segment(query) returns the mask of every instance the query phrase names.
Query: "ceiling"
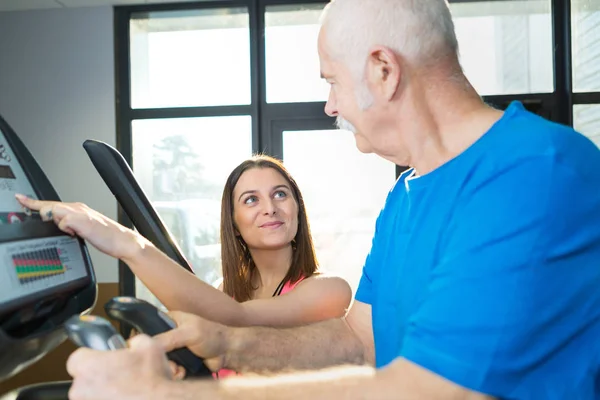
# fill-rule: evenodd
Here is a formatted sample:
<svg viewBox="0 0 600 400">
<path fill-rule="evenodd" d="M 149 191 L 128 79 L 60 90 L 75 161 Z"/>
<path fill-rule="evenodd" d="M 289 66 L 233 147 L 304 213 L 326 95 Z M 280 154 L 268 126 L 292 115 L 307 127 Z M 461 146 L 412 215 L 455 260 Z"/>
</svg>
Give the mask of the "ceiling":
<svg viewBox="0 0 600 400">
<path fill-rule="evenodd" d="M 0 0 L 0 12 L 7 11 L 17 11 L 41 9 L 68 8 L 98 6 L 129 5 L 136 4 L 159 3 L 173 3 L 177 2 L 194 1 L 192 0 Z"/>
</svg>

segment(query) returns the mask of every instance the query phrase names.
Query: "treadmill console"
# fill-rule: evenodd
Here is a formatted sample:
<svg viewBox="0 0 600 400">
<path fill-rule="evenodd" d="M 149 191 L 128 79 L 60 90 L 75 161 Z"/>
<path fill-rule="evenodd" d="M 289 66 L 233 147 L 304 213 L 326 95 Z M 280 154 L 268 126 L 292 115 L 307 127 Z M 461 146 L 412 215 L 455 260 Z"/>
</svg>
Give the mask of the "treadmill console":
<svg viewBox="0 0 600 400">
<path fill-rule="evenodd" d="M 59 197 L 35 160 L 8 124 L 0 117 L 0 381 L 9 378 L 40 358 L 64 341 L 67 337 L 63 324 L 73 315 L 81 315 L 90 311 L 96 300 L 96 283 L 90 259 L 85 244 L 81 239 L 64 234 L 53 222 L 43 222 L 38 214 L 24 210 L 15 198 L 15 194 L 20 193 L 36 199 L 60 201 Z"/>
</svg>

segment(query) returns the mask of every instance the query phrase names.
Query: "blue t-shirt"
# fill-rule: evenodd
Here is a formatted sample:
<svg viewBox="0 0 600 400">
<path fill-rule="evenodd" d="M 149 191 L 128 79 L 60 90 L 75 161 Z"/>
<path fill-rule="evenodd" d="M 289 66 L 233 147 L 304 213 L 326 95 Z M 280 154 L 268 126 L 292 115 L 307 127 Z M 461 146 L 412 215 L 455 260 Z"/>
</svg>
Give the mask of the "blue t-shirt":
<svg viewBox="0 0 600 400">
<path fill-rule="evenodd" d="M 507 399 L 600 399 L 600 379 L 596 382 L 600 360 L 600 151 L 590 140 L 568 127 L 553 123 L 525 110 L 520 103 L 514 101 L 495 125 L 463 153 L 426 175 L 412 178 L 412 170 L 406 171 L 394 186 L 378 219 L 372 247 L 365 264 L 356 299 L 371 305 L 377 367 L 385 366 L 398 357 L 403 357 L 466 388 Z"/>
</svg>

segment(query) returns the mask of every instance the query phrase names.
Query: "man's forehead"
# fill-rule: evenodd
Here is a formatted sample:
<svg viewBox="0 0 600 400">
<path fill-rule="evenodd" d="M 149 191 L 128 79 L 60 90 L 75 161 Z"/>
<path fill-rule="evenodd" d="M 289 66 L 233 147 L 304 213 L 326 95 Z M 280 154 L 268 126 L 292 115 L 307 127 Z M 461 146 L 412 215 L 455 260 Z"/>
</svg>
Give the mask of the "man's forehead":
<svg viewBox="0 0 600 400">
<path fill-rule="evenodd" d="M 325 26 L 321 26 L 318 36 L 317 41 L 317 48 L 320 56 L 325 55 L 326 55 L 328 51 L 327 47 L 326 28 Z"/>
<path fill-rule="evenodd" d="M 332 69 L 331 60 L 329 55 L 326 41 L 324 37 L 323 29 L 322 27 L 319 35 L 318 44 L 318 54 L 320 65 L 321 74 L 321 78 L 327 78 L 332 75 Z"/>
</svg>

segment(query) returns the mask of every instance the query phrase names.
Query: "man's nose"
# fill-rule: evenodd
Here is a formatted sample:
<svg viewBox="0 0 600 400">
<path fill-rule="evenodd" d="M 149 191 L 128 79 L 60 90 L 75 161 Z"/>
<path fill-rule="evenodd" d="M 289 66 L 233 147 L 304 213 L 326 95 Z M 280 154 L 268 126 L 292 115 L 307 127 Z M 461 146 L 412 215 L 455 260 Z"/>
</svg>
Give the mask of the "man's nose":
<svg viewBox="0 0 600 400">
<path fill-rule="evenodd" d="M 334 97 L 330 90 L 330 93 L 327 101 L 325 105 L 325 109 L 324 110 L 327 115 L 331 117 L 337 117 L 338 113 L 337 108 L 337 104 Z"/>
</svg>

